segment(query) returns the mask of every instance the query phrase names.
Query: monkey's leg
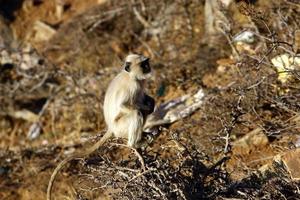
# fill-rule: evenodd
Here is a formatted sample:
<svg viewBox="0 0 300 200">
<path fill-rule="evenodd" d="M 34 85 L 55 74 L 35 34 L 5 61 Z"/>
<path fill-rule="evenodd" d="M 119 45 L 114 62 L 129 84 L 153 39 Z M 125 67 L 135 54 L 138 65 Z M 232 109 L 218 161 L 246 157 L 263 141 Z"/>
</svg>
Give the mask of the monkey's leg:
<svg viewBox="0 0 300 200">
<path fill-rule="evenodd" d="M 134 111 L 125 117 L 127 118 L 126 120 L 128 124 L 127 132 L 128 134 L 128 146 L 133 147 L 138 147 L 138 143 L 141 139 L 142 135 L 143 123 L 144 122 L 142 113 L 137 110 L 134 110 Z"/>
</svg>

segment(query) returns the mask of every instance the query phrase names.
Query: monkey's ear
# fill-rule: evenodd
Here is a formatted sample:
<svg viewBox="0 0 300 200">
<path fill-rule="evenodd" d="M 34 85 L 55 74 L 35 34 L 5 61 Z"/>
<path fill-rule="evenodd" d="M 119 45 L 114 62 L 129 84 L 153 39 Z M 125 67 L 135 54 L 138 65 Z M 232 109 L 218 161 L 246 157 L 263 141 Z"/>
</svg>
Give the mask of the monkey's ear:
<svg viewBox="0 0 300 200">
<path fill-rule="evenodd" d="M 131 68 L 130 70 L 131 63 L 129 62 L 125 62 L 125 68 L 124 66 L 125 71 L 130 72 Z"/>
</svg>

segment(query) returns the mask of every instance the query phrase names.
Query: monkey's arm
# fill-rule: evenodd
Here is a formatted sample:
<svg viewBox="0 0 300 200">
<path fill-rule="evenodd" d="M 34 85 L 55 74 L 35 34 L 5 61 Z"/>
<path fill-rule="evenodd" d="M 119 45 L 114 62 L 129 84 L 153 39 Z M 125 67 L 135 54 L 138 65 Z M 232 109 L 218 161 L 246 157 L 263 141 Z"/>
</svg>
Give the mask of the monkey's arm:
<svg viewBox="0 0 300 200">
<path fill-rule="evenodd" d="M 134 103 L 130 102 L 131 101 L 126 101 L 122 104 L 120 108 L 120 112 L 115 119 L 116 121 L 120 119 L 120 118 L 133 110 L 138 110 L 144 115 L 142 116 L 146 116 L 150 114 L 154 111 L 155 105 L 155 101 L 153 98 L 146 94 L 144 94 L 144 97 Z"/>
<path fill-rule="evenodd" d="M 121 102 L 119 106 L 119 109 L 117 114 L 114 119 L 115 122 L 119 121 L 122 117 L 126 115 L 131 113 L 133 109 L 134 110 L 137 110 L 138 108 L 134 102 L 133 104 L 133 100 L 129 99 L 129 97 L 125 95 L 120 95 L 118 96 L 123 98 L 119 99 L 119 102 Z"/>
<path fill-rule="evenodd" d="M 118 114 L 115 118 L 114 120 L 115 122 L 119 121 L 122 117 L 127 115 L 128 114 L 132 112 L 132 110 L 136 110 L 138 109 L 137 107 L 132 105 L 128 103 L 124 103 L 126 104 L 122 104 L 120 107 L 120 110 Z"/>
<path fill-rule="evenodd" d="M 127 102 L 123 103 L 120 107 L 120 112 L 124 113 L 128 113 L 132 111 L 133 110 L 137 109 L 139 108 L 135 105 L 129 102 Z"/>
<path fill-rule="evenodd" d="M 51 194 L 53 186 L 53 184 L 59 171 L 62 169 L 65 164 L 74 159 L 79 157 L 83 157 L 88 155 L 92 153 L 105 143 L 108 139 L 112 137 L 112 132 L 106 132 L 102 138 L 91 147 L 84 151 L 75 153 L 69 157 L 66 158 L 62 161 L 59 164 L 55 169 L 52 174 L 48 184 L 47 193 L 47 200 L 51 200 Z"/>
</svg>

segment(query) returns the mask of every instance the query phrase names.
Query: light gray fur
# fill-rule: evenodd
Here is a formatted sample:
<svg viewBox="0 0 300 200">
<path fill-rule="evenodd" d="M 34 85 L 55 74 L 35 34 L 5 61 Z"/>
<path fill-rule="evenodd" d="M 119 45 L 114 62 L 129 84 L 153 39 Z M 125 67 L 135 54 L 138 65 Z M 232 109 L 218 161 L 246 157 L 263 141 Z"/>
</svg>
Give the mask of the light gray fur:
<svg viewBox="0 0 300 200">
<path fill-rule="evenodd" d="M 149 77 L 149 75 L 144 75 L 141 70 L 139 64 L 145 57 L 136 54 L 132 54 L 126 57 L 126 62 L 131 62 L 131 68 L 130 72 L 123 70 L 112 80 L 106 92 L 104 103 L 104 113 L 105 121 L 108 127 L 108 131 L 112 132 L 115 137 L 126 138 L 128 139 L 128 146 L 137 147 L 140 140 L 141 140 L 144 123 L 143 117 L 139 109 L 142 104 L 142 100 L 144 97 L 144 91 L 143 80 Z"/>
</svg>

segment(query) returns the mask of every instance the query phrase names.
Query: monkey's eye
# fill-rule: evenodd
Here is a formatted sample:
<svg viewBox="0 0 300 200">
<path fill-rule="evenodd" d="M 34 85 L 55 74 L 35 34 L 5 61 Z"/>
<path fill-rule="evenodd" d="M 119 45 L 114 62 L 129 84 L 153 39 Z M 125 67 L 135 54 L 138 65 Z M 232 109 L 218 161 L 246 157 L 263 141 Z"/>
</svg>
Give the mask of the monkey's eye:
<svg viewBox="0 0 300 200">
<path fill-rule="evenodd" d="M 150 69 L 149 61 L 147 60 L 141 63 L 141 67 L 143 71 L 143 73 L 147 73 L 151 72 L 151 67 Z"/>
<path fill-rule="evenodd" d="M 130 68 L 131 64 L 130 62 L 125 62 L 125 67 L 124 67 L 127 72 L 130 72 Z"/>
</svg>

